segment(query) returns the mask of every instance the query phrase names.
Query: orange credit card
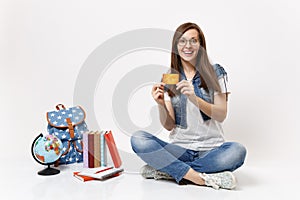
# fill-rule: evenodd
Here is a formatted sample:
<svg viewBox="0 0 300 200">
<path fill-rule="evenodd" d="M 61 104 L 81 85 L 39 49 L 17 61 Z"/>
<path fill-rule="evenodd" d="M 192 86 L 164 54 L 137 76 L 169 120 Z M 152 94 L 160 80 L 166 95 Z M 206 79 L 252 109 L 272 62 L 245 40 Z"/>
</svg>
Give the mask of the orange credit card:
<svg viewBox="0 0 300 200">
<path fill-rule="evenodd" d="M 179 81 L 179 74 L 163 74 L 163 77 L 162 82 L 166 84 L 177 84 Z"/>
</svg>

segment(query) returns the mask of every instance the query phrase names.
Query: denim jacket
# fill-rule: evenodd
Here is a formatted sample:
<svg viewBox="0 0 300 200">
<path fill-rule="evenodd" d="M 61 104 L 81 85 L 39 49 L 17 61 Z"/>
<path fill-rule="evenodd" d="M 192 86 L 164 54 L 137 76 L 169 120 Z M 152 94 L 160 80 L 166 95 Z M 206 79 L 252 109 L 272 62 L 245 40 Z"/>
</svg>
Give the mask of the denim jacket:
<svg viewBox="0 0 300 200">
<path fill-rule="evenodd" d="M 174 110 L 175 116 L 175 122 L 176 126 L 185 129 L 187 128 L 186 110 L 187 96 L 182 94 L 178 95 L 173 96 L 175 97 L 171 97 L 171 102 Z M 214 91 L 207 92 L 204 88 L 200 87 L 201 83 L 200 75 L 198 71 L 196 71 L 196 73 L 192 81 L 192 83 L 194 87 L 194 91 L 196 95 L 204 100 L 209 103 L 213 103 L 214 101 Z M 215 71 L 218 78 L 219 80 L 219 78 L 227 76 L 227 74 L 223 67 L 218 64 L 214 64 L 213 67 Z M 212 119 L 204 113 L 199 109 L 199 110 L 204 121 Z M 181 68 L 180 75 L 180 81 L 182 80 L 186 80 L 186 76 Z"/>
</svg>

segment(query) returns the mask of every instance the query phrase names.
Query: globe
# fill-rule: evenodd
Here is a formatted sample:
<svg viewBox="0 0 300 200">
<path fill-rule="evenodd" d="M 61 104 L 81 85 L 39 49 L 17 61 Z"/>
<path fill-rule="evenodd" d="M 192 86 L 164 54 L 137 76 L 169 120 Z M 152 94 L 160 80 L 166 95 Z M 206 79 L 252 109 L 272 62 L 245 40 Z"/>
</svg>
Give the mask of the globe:
<svg viewBox="0 0 300 200">
<path fill-rule="evenodd" d="M 55 163 L 61 156 L 63 152 L 63 145 L 60 139 L 53 135 L 45 135 L 44 137 L 42 133 L 36 137 L 32 144 L 32 149 L 31 147 L 32 155 L 37 162 L 43 165 L 48 165 L 48 168 L 38 172 L 39 175 L 51 175 L 58 174 L 59 170 L 52 168 L 50 168 L 50 165 Z"/>
</svg>

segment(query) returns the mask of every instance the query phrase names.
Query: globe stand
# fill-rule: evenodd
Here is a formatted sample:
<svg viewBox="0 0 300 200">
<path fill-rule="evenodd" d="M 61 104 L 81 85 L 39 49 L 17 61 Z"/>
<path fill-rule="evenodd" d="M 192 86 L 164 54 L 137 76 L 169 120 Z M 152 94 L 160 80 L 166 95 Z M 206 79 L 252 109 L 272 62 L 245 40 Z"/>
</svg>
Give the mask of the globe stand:
<svg viewBox="0 0 300 200">
<path fill-rule="evenodd" d="M 49 164 L 48 167 L 38 172 L 39 175 L 47 176 L 51 175 L 55 175 L 60 173 L 60 170 L 49 167 L 51 166 Z"/>
</svg>

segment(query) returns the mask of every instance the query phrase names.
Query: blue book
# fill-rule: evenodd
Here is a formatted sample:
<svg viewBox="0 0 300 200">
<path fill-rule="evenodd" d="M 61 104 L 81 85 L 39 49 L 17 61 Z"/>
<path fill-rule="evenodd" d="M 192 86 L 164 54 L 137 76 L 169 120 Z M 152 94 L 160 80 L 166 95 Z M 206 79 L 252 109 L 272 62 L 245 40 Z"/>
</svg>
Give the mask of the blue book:
<svg viewBox="0 0 300 200">
<path fill-rule="evenodd" d="M 105 131 L 101 131 L 100 138 L 100 147 L 101 157 L 100 155 L 101 161 L 101 167 L 103 167 L 107 166 L 107 155 L 105 138 L 104 137 Z"/>
</svg>

